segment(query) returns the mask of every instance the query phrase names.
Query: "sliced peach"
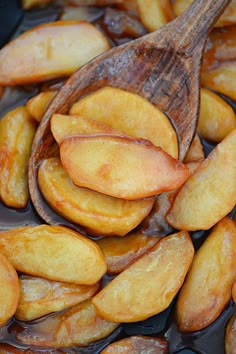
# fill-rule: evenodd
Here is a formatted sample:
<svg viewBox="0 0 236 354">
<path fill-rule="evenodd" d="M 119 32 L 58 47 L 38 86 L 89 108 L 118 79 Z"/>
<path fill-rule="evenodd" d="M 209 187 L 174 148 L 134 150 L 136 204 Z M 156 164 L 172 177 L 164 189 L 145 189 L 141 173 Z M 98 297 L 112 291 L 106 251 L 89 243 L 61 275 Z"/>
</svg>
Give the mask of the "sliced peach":
<svg viewBox="0 0 236 354">
<path fill-rule="evenodd" d="M 20 289 L 19 285 L 18 276 L 13 266 L 9 260 L 0 252 L 0 282 L 1 286 L 0 289 L 0 300 L 1 304 L 0 321 L 0 327 L 2 327 L 14 314 L 17 308 L 20 293 Z"/>
<path fill-rule="evenodd" d="M 232 108 L 226 101 L 221 98 L 216 94 L 206 89 L 201 88 L 201 99 L 199 120 L 198 127 L 199 134 L 204 138 L 210 141 L 217 143 L 224 139 L 232 130 L 236 129 L 236 116 Z"/>
<path fill-rule="evenodd" d="M 159 146 L 166 152 L 175 158 L 178 158 L 178 146 L 177 135 L 168 118 L 158 109 L 147 100 L 136 94 L 119 89 L 110 87 L 105 87 L 89 95 L 75 103 L 70 110 L 70 114 L 74 115 L 78 115 L 99 121 L 136 138 L 143 138 L 151 141 L 154 145 Z"/>
<path fill-rule="evenodd" d="M 51 79 L 68 76 L 74 72 L 81 66 L 99 54 L 107 50 L 110 46 L 105 36 L 92 25 L 86 22 L 74 21 L 57 21 L 52 23 L 43 24 L 25 32 L 1 49 L 0 54 L 0 84 L 4 85 L 20 85 L 28 83 L 45 81 Z M 19 58 L 16 66 L 15 62 L 15 58 Z"/>
<path fill-rule="evenodd" d="M 116 274 L 121 272 L 128 267 L 137 259 L 141 256 L 156 244 L 160 239 L 160 237 L 154 236 L 147 236 L 139 232 L 137 232 L 124 237 L 125 238 L 116 237 L 104 238 L 97 241 L 97 243 L 101 249 L 106 259 L 107 267 L 108 272 Z"/>
<path fill-rule="evenodd" d="M 191 144 L 186 156 L 185 155 L 184 163 L 186 163 L 196 161 L 200 161 L 204 159 L 205 157 L 202 144 L 198 134 L 196 134 Z"/>
<path fill-rule="evenodd" d="M 201 77 L 201 81 L 202 85 L 207 87 L 215 91 L 217 91 L 230 97 L 231 99 L 236 100 L 236 87 L 235 83 L 236 77 L 236 61 L 230 61 L 232 62 L 227 62 L 223 63 L 217 67 L 217 68 L 205 71 L 202 71 Z"/>
<path fill-rule="evenodd" d="M 187 232 L 183 231 L 164 238 L 138 260 L 120 274 L 115 278 L 93 298 L 93 302 L 99 315 L 108 320 L 116 322 L 133 322 L 145 319 L 162 311 L 167 308 L 182 285 L 187 272 L 193 259 L 194 251 L 191 239 Z"/>
<path fill-rule="evenodd" d="M 231 211 L 235 205 L 236 201 L 236 130 L 234 130 L 220 143 L 216 147 L 200 165 L 183 186 L 178 193 L 167 216 L 167 221 L 174 227 L 178 229 L 191 230 L 206 230 L 214 225 Z"/>
<path fill-rule="evenodd" d="M 66 308 L 73 306 L 86 300 L 93 296 L 99 288 L 99 283 L 92 285 L 81 285 L 57 282 L 41 278 L 24 275 L 19 278 L 20 284 L 20 297 L 15 316 L 18 320 L 25 321 L 30 321 L 39 318 L 52 312 L 60 311 Z"/>
<path fill-rule="evenodd" d="M 52 158 L 42 162 L 39 169 L 38 176 L 38 182 L 42 193 L 49 204 L 56 212 L 71 221 L 79 224 L 85 227 L 88 233 L 95 235 L 110 235 L 123 236 L 136 227 L 148 214 L 151 210 L 154 202 L 154 198 L 149 198 L 140 200 L 130 201 L 112 197 L 87 189 L 75 186 L 57 158 Z"/>
<path fill-rule="evenodd" d="M 236 276 L 236 227 L 233 221 L 228 218 L 224 218 L 216 225 L 211 233 L 200 248 L 195 257 L 190 271 L 178 297 L 176 311 L 178 325 L 181 331 L 198 331 L 212 323 L 220 314 L 230 300 L 231 296 L 231 289 Z"/>
<path fill-rule="evenodd" d="M 0 233 L 0 251 L 7 256 L 17 271 L 36 276 L 52 280 L 71 283 L 89 285 L 96 284 L 106 272 L 106 266 L 104 257 L 99 247 L 91 240 L 83 236 L 78 233 L 64 227 L 58 226 L 41 225 L 39 226 L 30 226 L 13 229 Z"/>
<path fill-rule="evenodd" d="M 138 335 L 140 336 L 133 336 L 122 339 L 107 346 L 101 353 L 102 354 L 131 354 L 129 353 L 136 354 L 140 354 L 140 349 L 141 351 L 146 353 L 167 354 L 168 352 L 168 343 L 164 340 L 160 338 L 156 337 L 150 337 L 144 336 Z"/>
<path fill-rule="evenodd" d="M 160 148 L 156 147 L 147 141 L 111 135 L 92 135 L 90 136 L 73 136 L 64 140 L 60 147 L 61 162 L 75 184 L 81 187 L 85 187 L 108 195 L 129 200 L 133 200 L 147 197 L 170 190 L 177 188 L 182 185 L 189 175 L 188 168 L 180 162 L 174 159 Z"/>
<path fill-rule="evenodd" d="M 76 345 L 82 346 L 87 345 L 97 340 L 104 338 L 114 331 L 118 326 L 118 324 L 107 321 L 98 316 L 93 305 L 89 299 L 75 306 L 70 309 L 58 314 L 54 314 L 41 320 L 36 323 L 28 324 L 24 324 L 24 328 L 18 332 L 16 332 L 16 338 L 21 342 L 28 345 L 34 345 L 40 347 L 55 347 L 59 348 L 66 347 L 70 347 Z"/>
<path fill-rule="evenodd" d="M 37 95 L 29 100 L 26 104 L 25 106 L 27 110 L 31 116 L 33 118 L 37 121 L 40 122 L 47 108 L 51 102 L 56 93 L 55 91 L 50 91 L 48 92 L 42 92 Z"/>
<path fill-rule="evenodd" d="M 153 0 L 137 0 L 138 10 L 141 20 L 145 27 L 151 32 L 156 30 L 168 23 L 169 21 L 173 19 L 173 15 L 171 9 L 171 5 L 169 0 L 163 0 L 159 1 Z"/>
<path fill-rule="evenodd" d="M 235 314 L 233 314 L 228 322 L 226 329 L 225 342 L 225 354 L 235 354 L 236 344 L 236 312 L 233 313 Z"/>
<path fill-rule="evenodd" d="M 51 130 L 54 137 L 58 144 L 61 144 L 65 138 L 69 137 L 73 135 L 84 135 L 105 134 L 125 136 L 126 134 L 116 129 L 114 129 L 109 126 L 98 121 L 80 116 L 66 115 L 58 114 L 54 114 L 51 119 Z"/>
</svg>

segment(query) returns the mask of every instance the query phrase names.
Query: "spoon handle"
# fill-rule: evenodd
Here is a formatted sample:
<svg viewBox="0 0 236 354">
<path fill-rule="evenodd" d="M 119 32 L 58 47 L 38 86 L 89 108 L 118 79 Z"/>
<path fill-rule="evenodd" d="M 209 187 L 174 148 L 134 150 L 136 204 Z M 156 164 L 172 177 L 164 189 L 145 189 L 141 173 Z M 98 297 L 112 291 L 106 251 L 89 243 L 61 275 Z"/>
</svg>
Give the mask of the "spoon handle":
<svg viewBox="0 0 236 354">
<path fill-rule="evenodd" d="M 194 0 L 189 7 L 184 13 L 179 16 L 170 24 L 168 33 L 172 34 L 171 40 L 175 42 L 175 47 L 177 47 L 187 55 L 189 55 L 193 52 L 195 48 L 200 46 L 204 46 L 205 40 L 207 35 L 211 29 L 213 25 L 227 6 L 230 4 L 231 0 Z"/>
</svg>

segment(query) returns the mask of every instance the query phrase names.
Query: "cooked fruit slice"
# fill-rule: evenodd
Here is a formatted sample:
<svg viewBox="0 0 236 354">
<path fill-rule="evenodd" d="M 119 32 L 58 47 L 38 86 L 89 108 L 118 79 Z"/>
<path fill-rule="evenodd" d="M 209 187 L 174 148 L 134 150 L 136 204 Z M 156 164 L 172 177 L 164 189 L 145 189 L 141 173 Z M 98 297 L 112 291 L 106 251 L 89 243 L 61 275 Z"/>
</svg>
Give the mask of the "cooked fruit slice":
<svg viewBox="0 0 236 354">
<path fill-rule="evenodd" d="M 216 147 L 206 159 L 202 162 L 193 175 L 191 175 L 187 181 L 182 187 L 177 195 L 167 216 L 167 221 L 175 228 L 183 230 L 204 230 L 208 229 L 214 225 L 231 211 L 235 205 L 236 201 L 236 129 L 220 143 Z"/>
<path fill-rule="evenodd" d="M 189 175 L 188 169 L 185 165 L 169 156 L 160 148 L 156 147 L 147 141 L 109 135 L 100 136 L 93 135 L 89 136 L 77 136 L 68 138 L 61 144 L 60 153 L 62 164 L 76 185 L 88 188 L 112 196 L 129 200 L 133 200 L 147 197 L 170 190 L 174 189 L 182 185 Z"/>
<path fill-rule="evenodd" d="M 62 216 L 71 221 L 79 224 L 85 227 L 88 233 L 95 235 L 110 235 L 123 236 L 136 227 L 148 214 L 151 210 L 154 203 L 154 198 L 150 198 L 132 201 L 125 200 L 108 196 L 88 189 L 75 186 L 67 173 L 63 168 L 59 159 L 55 158 L 51 158 L 42 162 L 38 172 L 38 181 L 40 189 L 45 198 L 51 207 Z"/>
<path fill-rule="evenodd" d="M 144 26 L 151 32 L 156 30 L 168 23 L 169 21 L 173 19 L 173 15 L 171 9 L 171 5 L 169 0 L 163 0 L 159 1 L 153 0 L 137 0 L 139 15 Z"/>
<path fill-rule="evenodd" d="M 144 353 L 168 354 L 168 343 L 164 340 L 160 338 L 156 337 L 152 337 L 142 336 L 138 335 L 140 336 L 133 336 L 126 338 L 122 339 L 107 346 L 101 353 L 102 354 L 131 354 L 129 353 L 136 354 L 140 354 L 142 349 L 143 354 Z"/>
<path fill-rule="evenodd" d="M 2 48 L 0 52 L 0 84 L 5 85 L 20 85 L 28 83 L 45 81 L 51 79 L 68 76 L 74 72 L 81 66 L 99 54 L 107 50 L 110 46 L 105 36 L 100 32 L 93 25 L 86 22 L 74 21 L 58 21 L 51 23 L 43 24 L 25 32 Z M 14 61 L 18 58 L 17 66 Z"/>
<path fill-rule="evenodd" d="M 65 138 L 69 137 L 73 135 L 83 135 L 106 134 L 123 136 L 127 135 L 122 132 L 98 121 L 80 116 L 65 115 L 59 114 L 54 114 L 51 119 L 51 130 L 54 137 L 58 144 L 61 144 Z"/>
<path fill-rule="evenodd" d="M 46 279 L 24 275 L 19 278 L 20 284 L 20 298 L 15 316 L 18 320 L 25 321 L 30 321 L 39 318 L 52 312 L 60 311 L 68 307 L 73 306 L 86 300 L 93 296 L 99 288 L 99 283 L 92 285 L 81 285 L 73 284 L 51 281 Z"/>
<path fill-rule="evenodd" d="M 233 221 L 228 218 L 224 218 L 216 225 L 211 233 L 198 251 L 194 259 L 192 266 L 185 282 L 180 292 L 177 302 L 176 312 L 178 325 L 181 331 L 198 331 L 212 323 L 220 314 L 230 300 L 232 286 L 236 276 L 236 227 Z"/>
<path fill-rule="evenodd" d="M 203 160 L 205 157 L 202 144 L 198 134 L 196 134 L 191 144 L 186 156 L 185 155 L 184 163 L 199 161 Z"/>
<path fill-rule="evenodd" d="M 178 158 L 178 143 L 176 133 L 169 120 L 165 115 L 147 100 L 136 94 L 119 89 L 110 87 L 105 87 L 89 95 L 75 103 L 70 110 L 70 114 L 74 115 L 78 115 L 99 121 L 136 138 L 143 138 L 151 141 L 154 145 L 159 146 L 166 152 L 175 158 Z"/>
<path fill-rule="evenodd" d="M 95 284 L 105 273 L 107 268 L 104 257 L 99 247 L 91 240 L 83 236 L 78 233 L 64 227 L 58 226 L 41 225 L 39 226 L 31 226 L 13 229 L 0 233 L 0 251 L 7 256 L 12 263 L 16 270 L 24 273 L 57 281 L 89 285 Z"/>
<path fill-rule="evenodd" d="M 235 312 L 230 319 L 227 325 L 226 331 L 225 342 L 225 354 L 235 354 L 236 344 L 236 312 Z"/>
<path fill-rule="evenodd" d="M 133 322 L 145 319 L 162 311 L 167 308 L 182 285 L 185 277 L 193 258 L 194 252 L 192 242 L 187 232 L 183 231 L 164 238 L 155 246 L 134 263 L 115 278 L 93 298 L 93 302 L 99 315 L 108 320 L 116 322 Z"/>
<path fill-rule="evenodd" d="M 1 304 L 0 321 L 0 327 L 4 325 L 14 314 L 16 310 L 19 301 L 20 289 L 19 285 L 18 276 L 13 266 L 7 258 L 0 252 L 0 285 L 1 283 L 0 292 L 0 300 Z"/>
<path fill-rule="evenodd" d="M 107 268 L 108 272 L 116 274 L 121 272 L 132 264 L 135 260 L 139 258 L 156 244 L 160 239 L 160 237 L 154 236 L 147 236 L 139 232 L 137 232 L 126 236 L 123 238 L 118 237 L 114 237 L 104 238 L 97 241 L 97 243 L 101 249 L 104 255 L 106 260 Z"/>
<path fill-rule="evenodd" d="M 50 91 L 46 92 L 42 92 L 37 95 L 29 100 L 26 104 L 25 106 L 30 115 L 37 121 L 40 122 L 47 108 L 51 102 L 53 98 L 57 92 L 55 91 Z"/>
<path fill-rule="evenodd" d="M 27 345 L 33 345 L 41 347 L 55 347 L 59 348 L 66 347 L 70 347 L 75 345 L 79 345 L 83 346 L 100 339 L 104 338 L 114 331 L 118 326 L 118 324 L 106 321 L 99 316 L 90 300 L 88 300 L 75 306 L 70 309 L 58 314 L 55 314 L 43 319 L 35 324 L 24 324 L 24 328 L 22 328 L 18 331 L 15 334 L 18 340 Z"/>
<path fill-rule="evenodd" d="M 236 116 L 231 106 L 224 100 L 214 93 L 206 89 L 201 88 L 201 99 L 199 121 L 198 126 L 198 130 L 201 136 L 206 139 L 211 141 L 217 143 L 224 139 L 232 130 L 236 129 Z"/>
</svg>

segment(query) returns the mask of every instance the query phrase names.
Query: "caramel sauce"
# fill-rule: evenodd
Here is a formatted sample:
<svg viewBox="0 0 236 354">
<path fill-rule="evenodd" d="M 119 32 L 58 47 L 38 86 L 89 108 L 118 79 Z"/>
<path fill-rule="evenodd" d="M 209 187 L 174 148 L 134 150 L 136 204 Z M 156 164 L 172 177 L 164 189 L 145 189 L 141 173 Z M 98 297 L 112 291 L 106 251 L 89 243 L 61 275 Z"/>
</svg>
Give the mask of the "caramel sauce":
<svg viewBox="0 0 236 354">
<path fill-rule="evenodd" d="M 232 301 L 222 313 L 216 321 L 206 328 L 197 332 L 185 334 L 179 332 L 175 321 L 175 299 L 170 306 L 163 312 L 144 321 L 133 323 L 123 324 L 109 336 L 84 348 L 75 347 L 62 349 L 30 348 L 16 341 L 14 335 L 14 331 L 24 327 L 24 323 L 21 323 L 12 318 L 7 325 L 0 329 L 0 353 L 15 353 L 19 352 L 32 353 L 71 353 L 97 354 L 110 343 L 129 335 L 151 335 L 160 336 L 164 338 L 169 342 L 169 354 L 179 353 L 188 354 L 194 353 L 215 354 L 224 354 L 224 340 L 226 324 L 231 316 L 236 310 L 236 306 Z M 28 225 L 38 225 L 44 222 L 38 216 L 30 201 L 25 209 L 19 210 L 8 208 L 0 202 L 0 231 Z M 27 100 L 38 92 L 38 88 L 34 86 L 23 88 L 8 88 L 4 91 L 0 100 L 0 111 L 2 116 L 7 112 L 20 105 L 23 105 Z M 26 12 L 21 23 L 16 30 L 14 36 L 38 24 L 45 22 L 54 21 L 62 11 L 60 7 L 50 6 L 49 7 Z M 99 19 L 95 16 L 97 26 L 109 34 L 111 42 L 118 44 L 122 41 L 130 40 L 130 34 L 134 38 L 137 34 L 129 30 L 126 32 L 123 28 L 130 29 L 122 23 L 118 36 L 114 32 L 106 28 L 110 26 L 109 21 L 114 21 L 115 11 L 110 16 L 106 16 L 107 23 L 102 22 L 104 17 Z M 209 39 L 209 48 L 206 60 L 207 65 L 211 65 L 218 60 L 217 51 L 212 43 L 214 37 Z M 199 231 L 191 234 L 196 249 L 198 249 L 204 241 L 209 232 Z M 215 146 L 202 140 L 204 149 L 206 156 Z M 112 280 L 112 276 L 106 275 L 103 280 L 103 286 Z M 224 97 L 232 106 L 236 111 L 236 103 Z M 57 88 L 60 83 L 47 84 Z M 151 230 L 149 226 L 148 234 L 155 233 L 155 230 Z M 142 30 L 142 25 L 137 26 L 137 32 Z M 236 207 L 231 214 L 234 218 L 236 214 Z M 1 347 L 2 343 L 7 343 L 5 348 Z M 117 16 L 120 17 L 121 13 L 117 11 Z M 212 35 L 217 37 L 217 33 Z"/>
</svg>

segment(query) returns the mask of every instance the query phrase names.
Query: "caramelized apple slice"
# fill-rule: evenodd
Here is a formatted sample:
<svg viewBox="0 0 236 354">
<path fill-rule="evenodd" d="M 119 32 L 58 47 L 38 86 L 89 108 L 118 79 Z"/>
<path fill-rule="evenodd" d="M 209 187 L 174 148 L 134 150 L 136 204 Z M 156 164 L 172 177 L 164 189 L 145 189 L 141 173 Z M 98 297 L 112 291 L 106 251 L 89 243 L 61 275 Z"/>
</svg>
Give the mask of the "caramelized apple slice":
<svg viewBox="0 0 236 354">
<path fill-rule="evenodd" d="M 124 133 L 98 121 L 80 116 L 66 115 L 58 114 L 54 114 L 51 119 L 51 130 L 54 137 L 58 144 L 61 144 L 65 138 L 69 137 L 73 135 L 81 135 L 108 134 L 112 135 L 127 136 Z"/>
<path fill-rule="evenodd" d="M 174 159 L 159 148 L 146 141 L 129 138 L 110 135 L 99 136 L 93 135 L 89 136 L 77 136 L 68 138 L 62 142 L 60 149 L 60 153 L 62 164 L 76 185 L 88 188 L 112 196 L 129 200 L 133 200 L 147 197 L 170 190 L 177 188 L 182 185 L 189 175 L 188 168 L 180 162 Z"/>
<path fill-rule="evenodd" d="M 202 161 L 205 157 L 202 144 L 198 134 L 196 134 L 191 144 L 186 156 L 184 160 L 184 163 L 187 163 L 197 161 Z"/>
<path fill-rule="evenodd" d="M 97 243 L 101 249 L 104 255 L 106 260 L 107 268 L 108 272 L 116 274 L 121 272 L 132 264 L 135 260 L 139 258 L 146 252 L 154 246 L 160 239 L 160 237 L 154 236 L 146 236 L 141 232 L 137 232 L 126 236 L 123 238 L 118 237 L 114 237 L 104 238 L 97 241 Z"/>
<path fill-rule="evenodd" d="M 119 89 L 110 87 L 105 87 L 91 94 L 80 100 L 71 107 L 70 114 L 73 115 L 78 115 L 99 121 L 136 138 L 143 138 L 151 141 L 154 145 L 159 146 L 166 152 L 175 158 L 178 158 L 178 143 L 176 133 L 169 120 L 165 115 L 147 100 L 136 94 Z"/>
<path fill-rule="evenodd" d="M 104 338 L 114 331 L 119 325 L 100 318 L 90 300 L 84 302 L 73 307 L 72 308 L 61 313 L 52 315 L 37 322 L 32 324 L 24 324 L 24 328 L 18 332 L 16 330 L 16 338 L 23 343 L 29 345 L 34 345 L 40 347 L 58 347 L 56 348 L 68 347 L 76 345 L 82 346 L 87 345 L 97 340 Z"/>
<path fill-rule="evenodd" d="M 105 262 L 104 257 L 99 247 L 91 240 L 83 236 L 78 233 L 64 227 L 58 226 L 41 225 L 36 227 L 31 226 L 13 229 L 0 233 L 0 251 L 7 256 L 12 263 L 16 270 L 24 273 L 57 281 L 89 285 L 95 284 L 105 273 L 107 268 Z"/>
<path fill-rule="evenodd" d="M 20 85 L 28 83 L 45 81 L 51 79 L 68 76 L 74 72 L 81 66 L 99 54 L 107 50 L 110 46 L 105 36 L 100 32 L 93 25 L 86 22 L 74 21 L 58 21 L 51 23 L 43 24 L 25 32 L 1 49 L 0 54 L 0 84 L 5 85 Z M 15 63 L 16 58 L 20 58 L 17 65 Z"/>
<path fill-rule="evenodd" d="M 171 5 L 169 0 L 163 0 L 159 1 L 153 0 L 137 0 L 139 15 L 144 26 L 151 32 L 156 30 L 168 23 L 169 21 L 173 19 L 173 15 L 171 9 Z"/>
<path fill-rule="evenodd" d="M 230 319 L 227 325 L 226 331 L 225 342 L 225 354 L 235 354 L 236 344 L 236 312 L 235 312 Z"/>
<path fill-rule="evenodd" d="M 131 354 L 129 353 L 136 354 L 140 354 L 142 349 L 143 354 L 144 353 L 168 354 L 168 343 L 164 340 L 160 338 L 156 337 L 152 337 L 142 336 L 138 335 L 140 336 L 133 336 L 126 338 L 122 339 L 107 346 L 101 353 L 102 354 Z"/>
<path fill-rule="evenodd" d="M 85 227 L 88 233 L 95 235 L 110 235 L 123 236 L 136 227 L 148 214 L 151 210 L 154 202 L 154 198 L 149 198 L 140 200 L 130 201 L 112 197 L 87 189 L 75 186 L 57 158 L 52 158 L 42 162 L 38 172 L 38 181 L 40 189 L 45 198 L 51 207 L 62 216 L 71 221 L 79 224 Z"/>
<path fill-rule="evenodd" d="M 68 307 L 70 307 L 86 300 L 93 296 L 99 288 L 99 283 L 92 285 L 81 285 L 73 284 L 51 281 L 46 279 L 24 275 L 19 278 L 20 284 L 20 298 L 15 316 L 18 320 L 25 321 L 30 321 L 39 318 L 52 312 L 60 311 Z"/>
<path fill-rule="evenodd" d="M 217 224 L 197 253 L 194 259 L 193 264 L 185 282 L 180 292 L 177 302 L 176 312 L 178 325 L 181 331 L 197 331 L 207 326 L 217 318 L 230 300 L 231 296 L 231 289 L 236 276 L 236 227 L 233 221 L 228 218 L 224 218 Z"/>
<path fill-rule="evenodd" d="M 224 100 L 217 95 L 210 91 L 202 88 L 201 91 L 201 99 L 199 121 L 198 126 L 198 130 L 201 136 L 206 139 L 217 143 L 224 139 L 232 130 L 236 129 L 236 116 L 231 106 Z"/>
<path fill-rule="evenodd" d="M 93 298 L 93 302 L 99 315 L 110 321 L 119 322 L 133 322 L 145 319 L 162 311 L 167 308 L 182 285 L 185 277 L 193 258 L 194 251 L 191 239 L 187 232 L 183 231 L 164 238 L 160 241 L 150 250 L 115 278 Z"/>
<path fill-rule="evenodd" d="M 220 143 L 216 147 L 200 165 L 195 172 L 182 187 L 177 195 L 167 216 L 167 221 L 174 227 L 178 229 L 191 230 L 206 230 L 214 225 L 231 211 L 235 205 L 236 201 L 236 129 Z"/>
<path fill-rule="evenodd" d="M 53 98 L 57 92 L 55 91 L 51 91 L 47 92 L 42 92 L 37 95 L 29 100 L 26 104 L 25 106 L 30 115 L 37 121 L 40 122 L 47 108 L 51 102 Z"/>
<path fill-rule="evenodd" d="M 20 289 L 18 280 L 18 276 L 13 266 L 7 258 L 0 252 L 0 285 L 1 283 L 0 292 L 1 305 L 0 320 L 0 327 L 2 327 L 14 314 L 16 310 L 19 301 Z"/>
</svg>

